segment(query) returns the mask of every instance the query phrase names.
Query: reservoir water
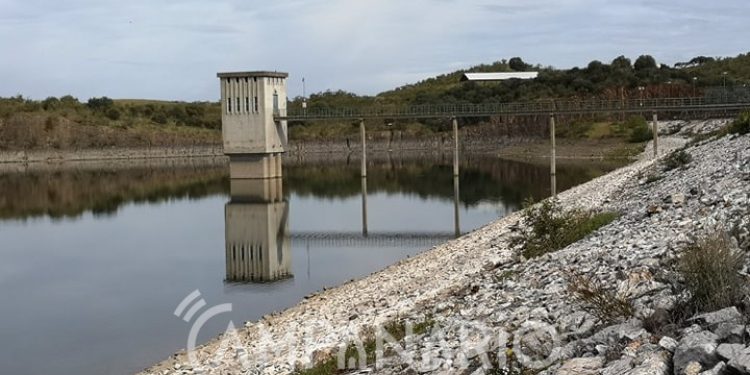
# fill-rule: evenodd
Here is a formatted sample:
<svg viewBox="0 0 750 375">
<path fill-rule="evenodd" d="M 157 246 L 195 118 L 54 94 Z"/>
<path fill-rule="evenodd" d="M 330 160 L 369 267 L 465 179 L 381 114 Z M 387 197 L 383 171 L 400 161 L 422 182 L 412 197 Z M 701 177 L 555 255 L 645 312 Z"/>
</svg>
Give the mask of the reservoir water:
<svg viewBox="0 0 750 375">
<path fill-rule="evenodd" d="M 193 317 L 175 313 L 178 303 L 196 290 L 208 306 L 231 303 L 232 311 L 212 319 L 200 330 L 199 343 L 223 331 L 231 320 L 236 326 L 293 305 L 312 292 L 370 274 L 408 256 L 412 256 L 519 209 L 526 198 L 541 199 L 549 195 L 549 168 L 545 161 L 511 161 L 489 156 L 465 155 L 458 180 L 453 180 L 450 156 L 433 158 L 392 156 L 372 157 L 366 181 L 360 178 L 357 161 L 338 160 L 285 160 L 283 180 L 257 184 L 230 182 L 226 164 L 198 159 L 129 163 L 82 163 L 59 166 L 39 165 L 3 165 L 0 180 L 0 374 L 126 374 L 136 372 L 185 347 Z M 562 161 L 558 163 L 557 186 L 562 191 L 620 166 L 615 163 Z"/>
</svg>

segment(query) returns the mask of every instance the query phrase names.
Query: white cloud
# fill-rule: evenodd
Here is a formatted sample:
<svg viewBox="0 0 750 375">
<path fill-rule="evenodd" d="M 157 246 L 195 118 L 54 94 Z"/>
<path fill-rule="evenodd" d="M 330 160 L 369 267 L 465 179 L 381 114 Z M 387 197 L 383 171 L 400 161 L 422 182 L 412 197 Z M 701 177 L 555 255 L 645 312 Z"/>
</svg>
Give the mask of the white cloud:
<svg viewBox="0 0 750 375">
<path fill-rule="evenodd" d="M 99 0 L 0 0 L 0 96 L 22 94 L 38 98 L 53 95 L 136 97 L 187 100 L 214 100 L 218 95 L 216 71 L 266 69 L 290 71 L 290 89 L 292 96 L 301 93 L 301 77 L 305 75 L 309 91 L 340 89 L 371 94 L 433 75 L 465 66 L 521 55 L 528 62 L 564 67 L 584 65 L 592 59 L 609 60 L 621 54 L 633 57 L 646 52 L 669 64 L 698 55 L 732 55 L 746 51 L 750 32 L 743 18 L 750 6 L 743 0 L 728 0 L 718 4 L 695 0 L 687 0 L 677 3 L 665 0 L 495 0 L 356 0 L 202 1 L 150 0 L 107 1 Z"/>
</svg>

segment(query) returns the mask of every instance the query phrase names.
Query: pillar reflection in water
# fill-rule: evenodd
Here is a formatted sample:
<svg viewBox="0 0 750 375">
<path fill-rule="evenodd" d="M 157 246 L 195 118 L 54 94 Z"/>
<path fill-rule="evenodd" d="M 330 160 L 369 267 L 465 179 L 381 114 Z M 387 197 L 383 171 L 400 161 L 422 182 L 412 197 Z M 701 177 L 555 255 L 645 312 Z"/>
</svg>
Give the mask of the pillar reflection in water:
<svg viewBox="0 0 750 375">
<path fill-rule="evenodd" d="M 453 179 L 454 187 L 454 231 L 456 238 L 461 237 L 460 222 L 460 213 L 459 208 L 460 210 L 459 189 L 459 176 L 455 175 Z"/>
<path fill-rule="evenodd" d="M 364 237 L 368 236 L 367 212 L 367 180 L 366 176 L 361 178 L 362 198 L 362 233 Z"/>
<path fill-rule="evenodd" d="M 225 220 L 226 282 L 271 282 L 291 278 L 291 243 L 288 232 L 289 206 L 283 195 L 281 178 L 269 179 L 231 179 L 231 198 L 225 207 Z"/>
</svg>

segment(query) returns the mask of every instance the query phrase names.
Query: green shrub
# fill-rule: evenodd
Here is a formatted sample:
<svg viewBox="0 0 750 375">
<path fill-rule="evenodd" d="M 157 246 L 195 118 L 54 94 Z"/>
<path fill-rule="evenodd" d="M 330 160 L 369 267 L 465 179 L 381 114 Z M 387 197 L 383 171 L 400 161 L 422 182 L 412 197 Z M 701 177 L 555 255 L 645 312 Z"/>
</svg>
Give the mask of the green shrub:
<svg viewBox="0 0 750 375">
<path fill-rule="evenodd" d="M 632 143 L 638 143 L 645 142 L 653 138 L 653 133 L 646 119 L 641 116 L 632 116 L 622 123 L 617 123 L 613 125 L 612 132 L 613 135 L 627 138 L 628 141 Z"/>
<path fill-rule="evenodd" d="M 105 113 L 106 117 L 114 121 L 114 120 L 118 120 L 121 116 L 121 112 L 115 108 L 109 108 Z"/>
<path fill-rule="evenodd" d="M 653 138 L 653 133 L 647 124 L 639 125 L 638 127 L 631 129 L 628 139 L 629 142 L 634 143 L 639 143 L 648 141 Z"/>
<path fill-rule="evenodd" d="M 645 142 L 653 138 L 653 133 L 646 120 L 641 116 L 631 116 L 622 126 L 622 127 L 628 138 L 628 142 L 635 143 Z"/>
<path fill-rule="evenodd" d="M 113 100 L 105 96 L 100 98 L 90 98 L 86 104 L 91 110 L 96 111 L 103 111 L 107 109 L 112 107 L 114 104 Z"/>
<path fill-rule="evenodd" d="M 740 273 L 745 261 L 745 254 L 733 248 L 731 238 L 722 230 L 699 240 L 687 247 L 679 260 L 678 269 L 684 280 L 685 286 L 690 295 L 689 306 L 694 313 L 712 311 L 739 304 L 747 293 L 744 278 Z"/>
<path fill-rule="evenodd" d="M 64 107 L 71 108 L 77 108 L 81 105 L 77 98 L 74 97 L 70 95 L 65 95 L 59 99 L 60 105 Z"/>
<path fill-rule="evenodd" d="M 522 244 L 522 254 L 527 258 L 534 258 L 558 250 L 578 241 L 594 231 L 616 219 L 620 215 L 611 212 L 595 213 L 578 210 L 564 210 L 556 199 L 547 199 L 537 206 L 532 205 L 532 201 L 527 201 L 524 206 L 523 220 L 528 227 L 512 240 L 512 244 Z"/>
<path fill-rule="evenodd" d="M 45 111 L 49 111 L 57 109 L 60 105 L 60 101 L 55 97 L 48 97 L 42 101 L 42 107 Z"/>
<path fill-rule="evenodd" d="M 732 134 L 738 134 L 742 135 L 750 133 L 750 112 L 744 112 L 727 128 L 728 132 Z"/>
<path fill-rule="evenodd" d="M 566 126 L 561 126 L 555 131 L 557 131 L 556 135 L 562 138 L 585 138 L 590 130 L 592 129 L 593 123 L 589 121 L 575 121 Z"/>
<path fill-rule="evenodd" d="M 669 155 L 663 162 L 665 171 L 669 171 L 678 168 L 685 168 L 688 164 L 692 162 L 693 158 L 690 154 L 683 150 L 677 150 L 669 154 Z"/>
<path fill-rule="evenodd" d="M 633 159 L 638 157 L 645 149 L 646 144 L 623 145 L 609 151 L 604 154 L 604 159 L 610 161 L 614 161 L 626 159 Z"/>
<path fill-rule="evenodd" d="M 169 121 L 168 120 L 165 114 L 160 112 L 156 112 L 158 113 L 154 113 L 152 117 L 151 116 L 152 121 L 153 121 L 158 124 L 165 124 Z"/>
<path fill-rule="evenodd" d="M 650 184 L 658 181 L 664 178 L 664 176 L 657 174 L 649 174 L 646 178 L 645 184 Z"/>
</svg>

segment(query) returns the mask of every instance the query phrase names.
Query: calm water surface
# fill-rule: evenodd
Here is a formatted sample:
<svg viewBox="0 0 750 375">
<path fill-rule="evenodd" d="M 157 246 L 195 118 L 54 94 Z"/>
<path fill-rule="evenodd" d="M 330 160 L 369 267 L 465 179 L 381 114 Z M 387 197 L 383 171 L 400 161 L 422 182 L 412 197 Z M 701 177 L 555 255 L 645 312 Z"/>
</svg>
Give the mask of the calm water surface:
<svg viewBox="0 0 750 375">
<path fill-rule="evenodd" d="M 0 178 L 0 374 L 125 374 L 135 372 L 163 359 L 186 345 L 190 325 L 173 314 L 179 302 L 196 289 L 209 306 L 231 302 L 232 312 L 213 318 L 202 330 L 198 341 L 205 341 L 223 330 L 231 319 L 237 325 L 294 305 L 309 293 L 366 275 L 454 237 L 457 227 L 463 234 L 516 210 L 527 197 L 543 198 L 549 194 L 548 165 L 470 156 L 462 167 L 457 192 L 450 164 L 439 160 L 391 158 L 371 161 L 366 182 L 359 177 L 358 164 L 341 161 L 285 163 L 283 180 L 254 184 L 229 182 L 226 166 L 210 167 L 185 164 L 167 167 L 102 168 L 87 166 L 3 172 Z M 569 164 L 558 165 L 558 186 L 562 189 L 584 182 L 618 166 L 592 162 Z"/>
</svg>

